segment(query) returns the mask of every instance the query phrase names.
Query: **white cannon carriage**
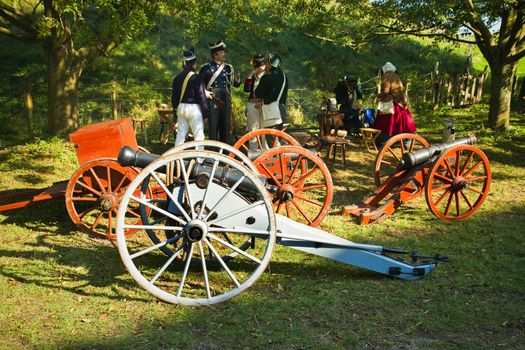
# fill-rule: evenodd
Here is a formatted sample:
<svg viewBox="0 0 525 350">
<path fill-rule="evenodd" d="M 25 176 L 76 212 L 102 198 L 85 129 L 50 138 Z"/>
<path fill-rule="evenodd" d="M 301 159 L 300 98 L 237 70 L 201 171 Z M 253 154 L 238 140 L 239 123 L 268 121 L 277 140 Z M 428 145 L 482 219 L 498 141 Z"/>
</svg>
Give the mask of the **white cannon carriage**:
<svg viewBox="0 0 525 350">
<path fill-rule="evenodd" d="M 190 305 L 205 305 L 225 301 L 241 293 L 253 284 L 266 269 L 270 261 L 275 243 L 398 278 L 409 280 L 419 279 L 432 271 L 439 261 L 446 261 L 444 256 L 422 257 L 411 251 L 374 245 L 355 243 L 275 213 L 271 193 L 275 188 L 266 184 L 264 176 L 257 174 L 251 161 L 230 146 L 212 141 L 206 142 L 186 144 L 174 149 L 154 160 L 150 157 L 144 164 L 149 162 L 130 184 L 120 203 L 117 220 L 117 240 L 119 253 L 126 267 L 136 281 L 149 292 L 166 302 Z M 308 161 L 299 161 L 287 175 L 287 181 L 298 187 L 307 179 Z M 141 218 L 140 224 L 129 224 L 124 219 L 130 213 Z M 134 164 L 139 153 L 134 153 L 125 162 L 119 157 L 122 165 Z M 406 262 L 390 256 L 409 256 L 412 261 Z M 126 237 L 125 232 L 130 229 L 136 230 L 135 234 Z"/>
</svg>

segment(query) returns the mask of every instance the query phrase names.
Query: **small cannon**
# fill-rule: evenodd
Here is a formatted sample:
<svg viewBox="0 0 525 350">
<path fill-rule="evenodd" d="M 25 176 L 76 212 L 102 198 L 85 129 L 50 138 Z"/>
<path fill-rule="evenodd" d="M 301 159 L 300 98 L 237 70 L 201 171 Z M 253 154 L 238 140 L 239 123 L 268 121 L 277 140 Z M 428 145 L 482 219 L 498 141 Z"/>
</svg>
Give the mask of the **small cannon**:
<svg viewBox="0 0 525 350">
<path fill-rule="evenodd" d="M 491 179 L 491 173 L 488 157 L 479 149 L 473 145 L 477 142 L 474 135 L 441 144 L 431 145 L 418 135 L 408 134 L 400 134 L 388 140 L 376 159 L 375 166 L 375 182 L 378 187 L 372 195 L 364 200 L 363 204 L 345 206 L 343 215 L 352 215 L 358 218 L 360 224 L 367 224 L 381 221 L 390 215 L 403 203 L 416 199 L 424 190 L 427 203 L 433 214 L 443 220 L 450 221 L 464 219 L 470 217 L 482 204 L 489 192 Z"/>
<path fill-rule="evenodd" d="M 117 245 L 122 261 L 134 279 L 144 288 L 157 297 L 167 302 L 191 305 L 206 305 L 225 301 L 239 294 L 251 286 L 268 266 L 275 243 L 405 280 L 419 279 L 432 271 L 439 261 L 447 261 L 443 256 L 424 257 L 408 250 L 352 242 L 275 213 L 274 196 L 267 190 L 274 191 L 274 185 L 257 175 L 256 168 L 242 153 L 231 156 L 223 151 L 229 148 L 213 140 L 176 148 L 159 157 L 145 156 L 125 150 L 120 152 L 119 161 L 123 165 L 131 164 L 145 166 L 128 186 L 119 206 L 117 220 Z M 126 222 L 129 211 L 140 212 L 141 223 Z M 291 180 L 304 178 L 301 172 L 291 170 Z M 220 152 L 200 150 L 205 145 Z M 411 260 L 407 263 L 397 257 L 406 256 Z M 134 235 L 126 235 L 126 230 L 134 230 Z M 299 159 L 297 167 L 302 166 Z"/>
</svg>

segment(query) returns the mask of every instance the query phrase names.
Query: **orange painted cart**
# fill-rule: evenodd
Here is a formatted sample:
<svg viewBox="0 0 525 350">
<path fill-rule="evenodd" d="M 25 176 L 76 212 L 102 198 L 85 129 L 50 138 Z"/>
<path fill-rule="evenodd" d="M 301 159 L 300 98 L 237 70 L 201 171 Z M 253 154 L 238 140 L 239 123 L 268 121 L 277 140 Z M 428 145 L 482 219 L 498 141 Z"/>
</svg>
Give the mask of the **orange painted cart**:
<svg viewBox="0 0 525 350">
<path fill-rule="evenodd" d="M 69 135 L 71 141 L 75 146 L 77 158 L 81 166 L 75 171 L 70 180 L 58 182 L 47 188 L 7 194 L 0 196 L 0 212 L 12 210 L 34 205 L 47 201 L 65 198 L 66 207 L 69 215 L 73 221 L 83 232 L 100 237 L 115 238 L 115 219 L 120 198 L 138 172 L 133 168 L 120 166 L 116 160 L 120 148 L 125 145 L 138 149 L 135 132 L 130 118 L 117 119 L 85 126 Z M 128 214 L 130 222 L 140 222 L 140 215 L 131 209 Z M 132 234 L 131 230 L 126 234 Z"/>
</svg>

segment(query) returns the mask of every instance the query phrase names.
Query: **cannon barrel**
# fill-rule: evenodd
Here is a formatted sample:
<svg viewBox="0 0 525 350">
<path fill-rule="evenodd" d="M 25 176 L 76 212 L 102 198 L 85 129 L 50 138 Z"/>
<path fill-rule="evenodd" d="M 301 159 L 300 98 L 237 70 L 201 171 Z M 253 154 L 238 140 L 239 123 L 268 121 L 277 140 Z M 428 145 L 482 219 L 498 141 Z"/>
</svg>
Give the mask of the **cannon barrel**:
<svg viewBox="0 0 525 350">
<path fill-rule="evenodd" d="M 144 168 L 162 156 L 133 150 L 130 146 L 125 146 L 120 149 L 117 160 L 120 165 L 125 166 L 131 166 L 139 168 Z M 243 173 L 233 168 L 217 167 L 214 173 L 214 179 L 226 182 L 229 186 L 233 186 L 236 182 L 244 176 Z M 189 177 L 197 180 L 197 185 L 200 187 L 206 186 L 212 170 L 212 165 L 205 164 L 195 164 L 192 168 Z M 239 191 L 251 194 L 258 194 L 258 189 L 248 178 L 244 178 L 237 187 Z M 262 183 L 266 185 L 267 179 L 263 175 L 257 174 Z M 162 173 L 165 173 L 165 167 L 160 167 L 155 170 Z M 185 162 L 186 169 L 188 166 L 187 162 Z"/>
<path fill-rule="evenodd" d="M 475 135 L 469 135 L 469 136 L 451 141 L 444 143 L 432 145 L 430 147 L 412 152 L 405 153 L 400 161 L 399 165 L 399 169 L 409 169 L 426 162 L 431 159 L 431 158 L 440 154 L 446 150 L 459 145 L 473 145 L 476 143 L 476 139 Z"/>
</svg>

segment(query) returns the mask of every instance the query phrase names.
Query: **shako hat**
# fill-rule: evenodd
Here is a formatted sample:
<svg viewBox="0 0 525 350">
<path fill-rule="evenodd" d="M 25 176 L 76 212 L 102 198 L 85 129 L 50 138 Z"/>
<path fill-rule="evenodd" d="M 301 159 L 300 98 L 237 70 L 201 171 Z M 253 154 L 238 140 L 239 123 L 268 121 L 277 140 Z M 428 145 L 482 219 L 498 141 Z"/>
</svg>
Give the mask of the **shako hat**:
<svg viewBox="0 0 525 350">
<path fill-rule="evenodd" d="M 280 55 L 277 53 L 273 52 L 268 55 L 268 60 L 270 65 L 275 68 L 280 68 L 282 65 L 282 59 Z"/>
<path fill-rule="evenodd" d="M 266 64 L 265 57 L 261 54 L 257 54 L 253 56 L 254 57 L 250 60 L 250 64 L 257 68 Z"/>
<path fill-rule="evenodd" d="M 225 50 L 226 46 L 223 41 L 222 39 L 210 44 L 209 42 L 208 46 L 212 53 L 216 53 L 214 52 Z"/>
<path fill-rule="evenodd" d="M 196 57 L 194 51 L 195 51 L 194 48 L 190 48 L 189 50 L 184 51 L 182 55 L 183 57 L 184 62 L 190 63 L 190 61 L 195 60 L 196 60 Z"/>
</svg>

